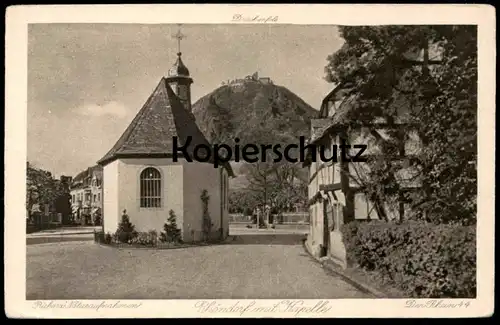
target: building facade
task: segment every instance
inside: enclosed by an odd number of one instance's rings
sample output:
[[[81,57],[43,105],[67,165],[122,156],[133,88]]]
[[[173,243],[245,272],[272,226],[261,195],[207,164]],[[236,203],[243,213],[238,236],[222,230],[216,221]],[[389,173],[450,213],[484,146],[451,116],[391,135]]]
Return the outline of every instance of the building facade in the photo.
[[[98,165],[87,168],[75,176],[71,184],[70,193],[71,197],[73,222],[82,225],[100,225],[102,220],[101,216],[102,204],[102,167]]]
[[[374,201],[368,198],[365,189],[366,182],[369,178],[369,164],[365,162],[349,162],[342,158],[341,145],[352,145],[361,144],[366,145],[366,149],[363,153],[362,158],[368,158],[378,154],[380,149],[380,141],[389,138],[388,132],[392,127],[405,132],[407,138],[399,153],[402,162],[404,157],[415,153],[420,149],[418,138],[407,128],[403,117],[394,125],[381,120],[373,124],[360,124],[355,126],[346,119],[355,99],[355,95],[349,94],[349,86],[341,85],[328,94],[323,101],[318,118],[311,121],[311,135],[308,145],[307,158],[305,164],[309,169],[309,183],[308,190],[310,221],[310,232],[306,243],[309,250],[316,256],[327,256],[331,258],[341,266],[346,268],[346,254],[341,231],[342,225],[355,220],[377,220],[381,218],[379,211],[384,211],[384,218],[391,220],[402,220],[408,211],[403,200],[396,202],[384,202]],[[414,177],[415,171],[410,168],[402,168],[400,173],[394,179],[406,189],[410,191],[419,186]],[[359,149],[348,150],[346,159],[352,158],[358,153]],[[391,158],[395,164],[400,158]]]

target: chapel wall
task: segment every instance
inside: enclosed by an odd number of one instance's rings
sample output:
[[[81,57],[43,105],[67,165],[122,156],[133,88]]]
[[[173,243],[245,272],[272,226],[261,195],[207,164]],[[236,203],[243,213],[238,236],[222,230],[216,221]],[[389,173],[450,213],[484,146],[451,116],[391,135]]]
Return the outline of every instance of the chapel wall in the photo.
[[[209,197],[208,206],[208,211],[212,222],[211,237],[216,238],[220,237],[220,228],[222,227],[221,218],[221,197],[220,192],[221,184],[220,169],[214,168],[213,164],[193,161],[194,162],[184,162],[184,193],[183,193],[185,205],[184,206],[184,227],[183,236],[186,240],[199,241],[204,239],[203,224],[203,206],[201,198],[202,191],[206,190]]]
[[[163,227],[169,216],[169,211],[172,210],[176,213],[176,220],[178,228],[182,230],[183,222],[183,167],[182,162],[175,162],[170,158],[141,158],[133,159],[130,158],[126,159],[121,159],[118,172],[119,176],[119,213],[126,209],[131,222],[134,224],[137,231],[146,232],[152,230],[163,231]],[[140,207],[140,174],[146,167],[153,167],[159,170],[161,175],[161,207],[148,208],[146,207]]]

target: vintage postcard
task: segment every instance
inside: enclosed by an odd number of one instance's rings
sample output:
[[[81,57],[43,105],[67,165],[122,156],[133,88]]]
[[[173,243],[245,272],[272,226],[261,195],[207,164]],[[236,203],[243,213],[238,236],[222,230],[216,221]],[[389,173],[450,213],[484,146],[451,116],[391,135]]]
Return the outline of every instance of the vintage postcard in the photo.
[[[494,309],[494,251],[495,17],[494,7],[479,5],[227,5],[119,5],[13,6],[6,9],[5,248],[5,309],[10,318],[182,318],[489,317]]]

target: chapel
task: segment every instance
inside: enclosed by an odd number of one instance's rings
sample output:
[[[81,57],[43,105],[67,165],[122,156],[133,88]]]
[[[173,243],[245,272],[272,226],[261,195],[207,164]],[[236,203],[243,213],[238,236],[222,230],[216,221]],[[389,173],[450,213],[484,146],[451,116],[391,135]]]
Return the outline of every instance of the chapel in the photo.
[[[158,84],[143,106],[114,146],[97,163],[103,167],[103,228],[105,233],[115,233],[124,210],[137,231],[146,232],[151,230],[162,231],[171,210],[176,214],[176,221],[184,242],[205,240],[209,235],[211,239],[224,239],[229,233],[228,195],[229,177],[234,177],[230,164],[226,163],[216,168],[211,159],[206,162],[190,161],[181,157],[174,161],[173,156],[173,140],[176,136],[178,145],[185,146],[188,136],[192,139],[186,151],[193,158],[193,149],[200,144],[212,147],[197,125],[191,109],[191,86],[193,80],[188,69],[182,62],[180,48],[176,62]]]

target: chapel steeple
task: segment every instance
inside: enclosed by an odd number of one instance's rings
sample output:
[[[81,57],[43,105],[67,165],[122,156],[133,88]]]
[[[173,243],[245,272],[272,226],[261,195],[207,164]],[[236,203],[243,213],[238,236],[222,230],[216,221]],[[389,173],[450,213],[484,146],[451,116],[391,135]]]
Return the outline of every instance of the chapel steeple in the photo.
[[[177,59],[173,66],[169,69],[166,81],[170,86],[175,93],[179,98],[186,109],[191,112],[191,96],[190,85],[194,82],[190,76],[188,68],[186,67],[181,58],[182,53],[180,47],[180,41],[186,37],[182,34],[179,27],[178,32],[172,37],[177,39],[178,44],[178,48]]]

